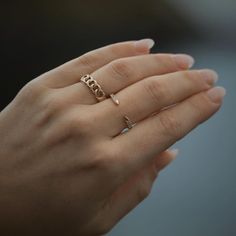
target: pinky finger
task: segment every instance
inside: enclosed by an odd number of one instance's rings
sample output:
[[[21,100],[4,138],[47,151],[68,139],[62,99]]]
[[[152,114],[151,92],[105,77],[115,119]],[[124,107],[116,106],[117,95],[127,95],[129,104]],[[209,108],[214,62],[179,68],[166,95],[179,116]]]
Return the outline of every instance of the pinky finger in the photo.
[[[120,187],[113,195],[108,205],[107,212],[110,216],[111,224],[115,223],[127,214],[146,198],[149,194],[151,192],[152,186],[160,171],[161,171],[171,163],[175,159],[178,154],[178,149],[174,149],[172,150],[167,150],[156,157],[152,163],[134,176],[130,178],[130,180]]]
[[[159,155],[155,160],[156,168],[157,172],[159,172],[163,170],[167,166],[174,160],[175,160],[175,159],[179,153],[179,149],[169,149]]]

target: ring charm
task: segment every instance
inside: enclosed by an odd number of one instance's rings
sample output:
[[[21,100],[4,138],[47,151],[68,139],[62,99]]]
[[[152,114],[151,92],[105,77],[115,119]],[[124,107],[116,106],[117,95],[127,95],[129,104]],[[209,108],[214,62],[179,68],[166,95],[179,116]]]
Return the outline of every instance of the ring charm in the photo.
[[[133,123],[128,116],[124,116],[124,120],[127,126],[124,130],[122,130],[121,134],[128,132],[129,130],[133,128],[136,124]]]
[[[124,117],[124,121],[126,124],[127,128],[122,131],[122,133],[123,133],[131,129],[132,129],[135,124],[131,121],[129,117],[125,115]],[[119,106],[120,102],[114,94],[110,94],[110,97],[115,105]]]
[[[119,101],[114,94],[110,94],[110,96],[113,102],[117,105],[121,104],[120,103]]]
[[[100,102],[106,99],[106,95],[104,91],[103,91],[101,87],[98,83],[91,75],[87,74],[88,75],[85,75],[79,80],[86,84],[95,96],[98,101]]]
[[[132,121],[130,120],[128,116],[124,116],[125,122],[127,126],[128,129],[132,129],[134,125]]]

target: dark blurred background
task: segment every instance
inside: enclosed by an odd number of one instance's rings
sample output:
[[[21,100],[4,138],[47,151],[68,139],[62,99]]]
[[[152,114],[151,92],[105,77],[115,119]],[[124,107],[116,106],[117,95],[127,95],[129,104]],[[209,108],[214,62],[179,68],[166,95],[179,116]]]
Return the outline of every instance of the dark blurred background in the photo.
[[[232,0],[219,1],[215,0],[143,0],[110,1],[106,0],[92,1],[66,0],[50,1],[43,0],[39,1],[1,1],[0,6],[0,21],[1,35],[0,39],[1,57],[0,110],[4,108],[14,97],[18,90],[26,83],[42,73],[95,48],[119,41],[152,37],[157,43],[153,52],[175,52],[188,53],[194,56],[196,60],[195,68],[213,68],[220,74],[219,84],[224,86],[228,90],[224,105],[216,116],[193,132],[184,140],[175,144],[180,150],[180,157],[161,174],[154,188],[152,195],[124,219],[120,223],[109,235],[113,236],[128,235],[193,236],[197,235],[208,236],[236,235],[236,171],[236,157],[233,149],[236,140],[235,127],[236,114],[235,109],[236,93],[235,71],[236,51],[236,1]]]

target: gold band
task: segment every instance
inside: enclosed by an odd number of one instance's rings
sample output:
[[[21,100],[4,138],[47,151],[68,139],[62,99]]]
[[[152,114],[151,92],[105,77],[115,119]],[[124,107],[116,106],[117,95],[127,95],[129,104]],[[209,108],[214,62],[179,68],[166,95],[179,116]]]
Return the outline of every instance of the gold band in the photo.
[[[85,75],[79,80],[85,83],[89,88],[95,96],[98,101],[100,102],[106,99],[106,95],[104,91],[103,91],[101,87],[98,83],[91,75],[87,74],[88,75]]]
[[[110,96],[113,102],[117,105],[121,104],[120,103],[119,101],[114,94],[110,94]]]
[[[128,116],[124,116],[124,120],[127,126],[127,127],[124,131],[124,132],[129,130],[132,129],[135,124],[133,124],[133,123],[129,118]],[[115,105],[119,106],[120,103],[116,96],[114,94],[110,94],[110,98],[111,98]]]
[[[132,129],[134,125],[132,121],[130,120],[128,116],[124,116],[125,122],[127,126],[128,129]]]

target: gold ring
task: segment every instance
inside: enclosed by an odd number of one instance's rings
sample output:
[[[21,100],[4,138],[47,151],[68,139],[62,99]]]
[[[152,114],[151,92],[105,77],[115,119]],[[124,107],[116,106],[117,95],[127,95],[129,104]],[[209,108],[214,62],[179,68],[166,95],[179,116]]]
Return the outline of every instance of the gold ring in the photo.
[[[134,125],[132,121],[130,120],[128,116],[124,116],[124,119],[128,129],[132,129]]]
[[[131,129],[132,129],[135,124],[131,121],[129,117],[125,115],[124,118],[124,120],[127,126],[127,128],[122,131],[122,133]],[[114,103],[115,104],[118,106],[120,103],[116,96],[114,94],[110,94],[110,97]]]
[[[123,129],[121,133],[122,134],[128,132],[131,128],[132,130],[133,126],[137,125],[135,124],[130,120],[128,116],[124,116],[124,119],[127,126],[127,128]]]
[[[117,105],[121,104],[120,103],[119,101],[114,94],[110,94],[110,96],[113,102]]]
[[[106,99],[106,95],[104,91],[103,91],[101,87],[98,83],[91,75],[87,74],[88,75],[85,75],[79,80],[86,84],[95,96],[98,101],[100,102]]]

